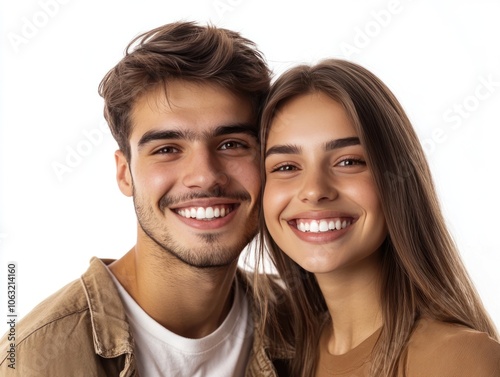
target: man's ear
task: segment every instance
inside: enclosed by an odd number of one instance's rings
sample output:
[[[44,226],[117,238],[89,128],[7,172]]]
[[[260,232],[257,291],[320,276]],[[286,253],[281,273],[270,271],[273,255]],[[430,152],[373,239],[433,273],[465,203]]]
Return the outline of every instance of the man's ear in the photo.
[[[133,194],[133,183],[130,171],[129,164],[125,156],[121,150],[117,150],[115,153],[116,171],[116,176],[117,182],[121,192],[125,195],[131,197]]]

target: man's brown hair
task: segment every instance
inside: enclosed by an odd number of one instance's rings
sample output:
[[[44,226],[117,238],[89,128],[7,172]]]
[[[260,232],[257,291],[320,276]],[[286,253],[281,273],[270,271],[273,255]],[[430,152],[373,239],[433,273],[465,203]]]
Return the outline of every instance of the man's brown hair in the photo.
[[[191,22],[178,22],[162,26],[140,35],[130,42],[121,61],[105,75],[99,86],[99,93],[104,99],[104,116],[118,145],[129,161],[130,153],[129,137],[132,129],[131,112],[134,104],[141,95],[162,85],[166,88],[169,80],[178,79],[201,83],[205,82],[217,84],[237,94],[247,97],[252,103],[255,116],[255,127],[259,127],[257,121],[261,103],[269,88],[270,82],[270,71],[261,53],[253,42],[243,37],[237,32],[212,26],[201,26]]]

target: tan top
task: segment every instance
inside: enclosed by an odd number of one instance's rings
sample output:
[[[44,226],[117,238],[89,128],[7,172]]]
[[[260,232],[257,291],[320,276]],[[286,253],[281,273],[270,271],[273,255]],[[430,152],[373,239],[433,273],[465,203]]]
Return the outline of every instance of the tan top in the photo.
[[[469,329],[463,326],[445,323],[429,319],[422,319],[417,322],[416,328],[402,353],[398,377],[500,377],[500,344],[484,333]],[[326,345],[328,338],[322,337],[321,341],[319,363],[316,373],[316,377],[336,376],[340,377],[355,376],[369,376],[371,365],[371,353],[382,330],[378,330],[359,345],[347,353],[340,355],[332,355],[328,353]]]

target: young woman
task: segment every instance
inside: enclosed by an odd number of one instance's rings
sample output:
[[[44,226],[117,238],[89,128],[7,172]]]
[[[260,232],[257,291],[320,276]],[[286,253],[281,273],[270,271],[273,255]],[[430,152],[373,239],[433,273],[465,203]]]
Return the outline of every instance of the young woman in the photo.
[[[336,376],[485,377],[500,376],[500,346],[497,333],[470,280],[443,219],[427,162],[414,130],[397,99],[377,77],[358,65],[343,60],[327,60],[315,66],[299,66],[283,74],[273,85],[262,115],[262,157],[265,180],[263,195],[263,241],[289,293],[289,297],[271,298],[265,294],[267,281],[260,274],[257,286],[265,321],[261,330],[273,329],[277,348],[293,349],[293,357],[287,361],[291,376]],[[282,305],[290,306],[289,321],[284,323]],[[259,262],[265,260],[263,250]]]

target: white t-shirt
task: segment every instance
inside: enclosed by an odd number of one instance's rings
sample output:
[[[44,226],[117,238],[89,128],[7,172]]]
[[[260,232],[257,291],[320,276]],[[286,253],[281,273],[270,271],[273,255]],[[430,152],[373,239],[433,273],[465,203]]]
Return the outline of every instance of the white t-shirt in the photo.
[[[191,377],[229,377],[244,376],[253,340],[253,323],[249,314],[249,307],[247,299],[240,291],[239,284],[235,283],[235,288],[233,304],[228,315],[220,327],[207,336],[199,339],[184,338],[170,331],[151,318],[135,301],[121,285],[110,271],[117,287],[127,315],[135,342],[135,354],[139,376],[144,377],[178,377],[182,376]]]

